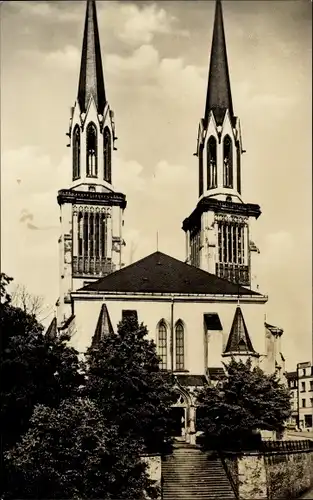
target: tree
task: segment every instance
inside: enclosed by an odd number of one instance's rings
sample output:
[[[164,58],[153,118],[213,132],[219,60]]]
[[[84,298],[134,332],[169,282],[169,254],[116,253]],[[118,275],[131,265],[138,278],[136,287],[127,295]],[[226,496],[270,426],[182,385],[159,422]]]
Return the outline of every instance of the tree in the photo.
[[[34,406],[39,403],[51,406],[57,406],[62,400],[78,390],[84,379],[80,370],[81,366],[76,351],[66,345],[65,339],[50,340],[43,335],[43,327],[39,324],[34,315],[29,314],[19,308],[12,306],[8,297],[1,304],[0,324],[2,347],[0,357],[0,373],[1,383],[0,387],[1,401],[0,417],[2,449],[6,450],[13,446],[27,430]],[[6,289],[8,282],[7,278],[1,277],[1,298],[5,298],[7,294]]]
[[[128,441],[120,436],[116,425],[108,426],[95,403],[86,398],[71,398],[63,401],[56,409],[40,405],[36,406],[29,430],[18,445],[6,454],[7,466],[10,472],[10,478],[5,498],[46,499],[121,499],[138,500],[143,499],[145,491],[153,492],[152,482],[145,472],[146,466],[140,459],[141,445],[133,441]]]
[[[226,449],[239,450],[254,447],[258,445],[260,438],[257,430],[274,430],[281,431],[284,427],[284,423],[290,415],[290,398],[288,389],[279,382],[275,374],[267,375],[258,367],[252,369],[250,359],[247,363],[237,362],[233,358],[226,368],[226,377],[215,387],[209,386],[201,390],[198,395],[198,425],[203,432],[202,445],[207,449]]]
[[[44,299],[42,295],[36,295],[32,294],[28,291],[26,286],[18,283],[12,293],[11,300],[13,306],[21,308],[23,311],[32,315],[39,316],[42,312],[44,308],[44,303],[43,305]]]
[[[134,318],[128,318],[118,324],[118,332],[107,336],[95,346],[90,348],[87,354],[87,372],[86,393],[88,397],[95,401],[102,410],[105,420],[118,425],[120,436],[126,436],[143,443],[148,452],[159,452],[170,443],[170,428],[171,422],[170,411],[171,405],[176,401],[177,396],[174,392],[169,376],[159,371],[159,361],[154,343],[146,339],[147,329]]]

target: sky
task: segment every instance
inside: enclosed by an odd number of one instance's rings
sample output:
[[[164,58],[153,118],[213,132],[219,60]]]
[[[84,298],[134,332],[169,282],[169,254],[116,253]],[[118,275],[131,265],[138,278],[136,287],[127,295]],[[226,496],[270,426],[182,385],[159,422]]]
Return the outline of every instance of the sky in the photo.
[[[260,204],[263,215],[253,224],[252,238],[260,250],[258,269],[260,292],[269,295],[266,321],[284,329],[283,347],[288,369],[295,369],[295,363],[312,359],[312,201],[311,197],[312,171],[312,116],[311,73],[312,3],[308,0],[252,1],[226,0],[222,3],[234,110],[241,122],[244,150],[242,177],[243,201]],[[214,1],[97,1],[98,18],[107,98],[115,114],[118,151],[113,156],[113,181],[116,188],[126,194],[128,204],[125,213],[125,249],[122,261],[127,265],[155,251],[157,231],[159,250],[179,259],[185,260],[185,241],[182,222],[196,206],[198,193],[196,146],[198,123],[204,112],[210,47],[213,27]],[[85,1],[42,1],[3,1],[0,8],[1,130],[1,269],[34,294],[44,296],[48,322],[52,319],[58,292],[59,271],[58,266],[59,209],[56,198],[58,189],[70,186],[71,167],[67,136],[71,108],[76,100],[85,10]]]

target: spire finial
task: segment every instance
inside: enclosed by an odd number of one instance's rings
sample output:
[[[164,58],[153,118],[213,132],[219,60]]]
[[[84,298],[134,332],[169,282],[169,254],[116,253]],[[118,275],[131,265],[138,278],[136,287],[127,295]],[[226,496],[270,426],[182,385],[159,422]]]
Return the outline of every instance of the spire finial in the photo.
[[[224,29],[222,7],[221,0],[216,0],[215,13],[211,51],[208,85],[204,121],[207,122],[210,111],[213,111],[217,124],[221,124],[224,118],[227,108],[232,118],[233,116],[233,111],[231,91],[229,75],[225,36]]]
[[[83,40],[81,63],[78,90],[78,100],[82,112],[86,112],[90,98],[93,97],[99,114],[102,114],[106,103],[106,99],[102,64],[100,44],[96,6],[95,0],[87,0],[86,7],[86,13]]]

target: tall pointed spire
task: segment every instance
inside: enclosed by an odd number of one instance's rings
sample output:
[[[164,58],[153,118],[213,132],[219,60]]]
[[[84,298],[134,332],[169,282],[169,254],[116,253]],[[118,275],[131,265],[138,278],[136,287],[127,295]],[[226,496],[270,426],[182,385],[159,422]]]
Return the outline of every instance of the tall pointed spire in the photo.
[[[215,15],[213,33],[211,52],[206,104],[204,120],[206,124],[211,110],[213,112],[218,125],[221,124],[224,118],[226,110],[228,109],[231,117],[233,117],[233,111],[231,91],[229,75],[227,56],[221,0],[216,0]]]
[[[81,63],[78,91],[78,100],[80,107],[82,113],[86,111],[90,98],[93,97],[99,114],[102,114],[106,103],[106,99],[102,64],[100,44],[97,17],[95,0],[87,0],[85,23],[83,41]]]

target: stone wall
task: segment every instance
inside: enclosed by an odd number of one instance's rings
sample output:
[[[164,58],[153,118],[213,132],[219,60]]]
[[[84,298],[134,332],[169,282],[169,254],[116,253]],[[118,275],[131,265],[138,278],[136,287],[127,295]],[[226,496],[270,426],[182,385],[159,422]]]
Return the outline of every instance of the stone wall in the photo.
[[[155,482],[154,486],[158,487],[159,491],[159,495],[157,496],[155,500],[160,500],[161,498],[161,456],[159,455],[147,455],[142,457],[142,459],[147,465],[147,472],[149,475],[151,480]],[[148,500],[151,498],[147,495],[146,498]]]
[[[264,461],[267,479],[268,491],[268,496],[269,500],[292,498],[297,498],[299,495],[313,486],[313,451],[301,452],[291,453],[283,455],[279,454],[270,456],[265,456]]]
[[[306,450],[282,451],[267,453],[250,452],[236,457],[235,453],[224,456],[224,461],[236,487],[238,494],[240,500],[274,500],[298,498],[300,494],[306,491],[313,486],[313,449]]]

